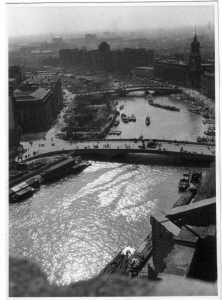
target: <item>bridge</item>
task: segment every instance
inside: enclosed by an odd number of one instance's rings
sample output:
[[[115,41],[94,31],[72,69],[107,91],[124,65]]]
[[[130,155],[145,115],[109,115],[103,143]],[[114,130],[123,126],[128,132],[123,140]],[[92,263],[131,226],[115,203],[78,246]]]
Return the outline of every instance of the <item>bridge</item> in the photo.
[[[132,92],[143,91],[147,94],[151,93],[155,94],[164,95],[173,93],[177,93],[181,92],[181,90],[175,87],[159,87],[155,86],[139,85],[129,85],[131,86],[126,86],[117,88],[109,89],[105,89],[91,92],[81,93],[77,94],[77,96],[87,96],[106,95],[110,95],[125,96]]]
[[[53,153],[74,151],[78,155],[98,155],[112,157],[134,153],[161,154],[183,159],[194,160],[203,160],[210,161],[215,159],[215,145],[208,145],[194,142],[153,139],[110,139],[108,140],[82,140],[68,142],[60,141],[52,143],[48,141],[43,144],[32,144],[31,148],[23,155],[23,158],[27,158],[35,156],[44,155],[48,153]]]

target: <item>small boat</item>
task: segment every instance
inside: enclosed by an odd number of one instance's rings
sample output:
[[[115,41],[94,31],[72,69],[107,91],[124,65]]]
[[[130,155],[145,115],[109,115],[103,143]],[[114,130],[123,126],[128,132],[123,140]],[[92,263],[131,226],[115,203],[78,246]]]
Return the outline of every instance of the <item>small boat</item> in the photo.
[[[211,119],[204,119],[202,120],[203,124],[215,124],[215,120]]]
[[[155,141],[151,141],[147,142],[147,147],[150,148],[156,148],[158,145],[159,144]]]
[[[193,172],[191,176],[191,180],[189,181],[193,184],[198,185],[201,183],[202,176],[202,173],[200,172]]]
[[[111,131],[110,130],[109,135],[120,135],[121,133],[121,131]]]
[[[188,187],[189,187],[190,183],[190,174],[188,173],[184,173],[182,178],[180,180],[178,186],[178,191],[181,192],[185,192]]]
[[[150,124],[150,118],[151,117],[147,116],[145,122],[145,123],[148,127]]]
[[[124,114],[121,114],[121,118],[124,123],[128,123],[129,121],[128,117]]]
[[[134,114],[132,114],[129,118],[128,116],[129,121],[136,122],[136,118]]]
[[[121,115],[121,119],[128,117],[125,115],[127,114],[122,113]]]
[[[208,130],[203,132],[205,133],[203,134],[210,136],[215,136],[215,129],[211,128],[208,128]]]
[[[9,202],[11,203],[20,202],[25,200],[33,195],[37,189],[28,185],[29,184],[25,181],[15,186],[10,189],[9,198]]]
[[[208,141],[209,140],[205,137],[199,137],[201,136],[197,137],[197,142],[200,143],[207,143]]]
[[[113,125],[115,126],[113,127],[117,127],[119,124],[120,123],[119,120],[116,120]]]

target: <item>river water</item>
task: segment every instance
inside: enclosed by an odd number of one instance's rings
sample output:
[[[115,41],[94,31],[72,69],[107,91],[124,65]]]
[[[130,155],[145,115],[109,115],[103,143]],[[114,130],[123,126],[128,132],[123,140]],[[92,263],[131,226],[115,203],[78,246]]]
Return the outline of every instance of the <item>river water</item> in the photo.
[[[79,174],[68,176],[53,184],[42,186],[40,190],[28,200],[22,203],[10,205],[9,210],[9,227],[10,255],[18,257],[27,257],[38,263],[43,271],[47,274],[49,281],[61,285],[80,280],[89,278],[97,274],[114,256],[120,249],[128,245],[136,248],[150,232],[149,217],[151,210],[158,206],[163,212],[172,206],[178,197],[177,186],[179,180],[183,173],[189,169],[185,167],[133,164],[110,162],[92,162],[91,166]],[[127,124],[120,123],[118,130],[122,130],[122,137],[131,137],[143,134],[144,137],[171,138],[176,138],[194,140],[202,132],[202,125],[200,117],[189,112],[182,103],[173,103],[182,109],[177,113],[155,108],[148,105],[145,99],[139,97],[136,106],[134,97],[124,100],[124,112],[128,114],[135,113],[138,122]],[[151,117],[151,124],[148,129],[144,124],[147,111]],[[57,125],[46,135],[46,139],[51,137]]]
[[[134,114],[136,117],[136,126],[134,122],[126,123],[120,122],[119,126],[114,129],[118,130],[122,132],[119,138],[132,138],[142,136],[145,138],[154,138],[174,140],[172,139],[191,141],[196,141],[197,136],[203,135],[204,127],[201,116],[190,112],[187,107],[183,102],[171,99],[166,96],[154,97],[154,101],[161,104],[175,106],[181,110],[179,112],[166,110],[166,109],[154,107],[150,105],[146,99],[142,97],[130,96],[127,100],[119,100],[119,106],[123,105],[124,107],[121,113],[125,113],[127,116]],[[145,121],[147,115],[149,115],[151,122],[149,126],[146,126]]]

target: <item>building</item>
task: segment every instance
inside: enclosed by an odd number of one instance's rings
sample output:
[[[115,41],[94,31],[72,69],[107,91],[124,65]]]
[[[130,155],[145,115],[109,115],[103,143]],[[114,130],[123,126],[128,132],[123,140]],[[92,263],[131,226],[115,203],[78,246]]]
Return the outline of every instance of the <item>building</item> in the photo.
[[[162,80],[170,82],[181,85],[188,85],[189,79],[188,68],[187,64],[182,61],[179,61],[175,59],[166,59],[164,60],[159,60],[154,62],[154,76],[161,79]]]
[[[133,68],[141,66],[148,66],[152,65],[154,56],[153,50],[147,50],[142,48],[138,49],[127,48],[120,50],[112,50],[107,42],[101,42],[97,50],[76,49],[63,49],[59,51],[59,55],[61,64],[66,67],[86,67],[87,69],[108,71],[109,72],[117,72],[126,73],[130,72]]]
[[[151,79],[153,78],[153,74],[154,68],[152,67],[137,67],[132,70],[132,75],[133,77],[142,78]]]
[[[22,133],[21,128],[18,123],[18,122],[15,111],[15,99],[13,93],[13,92],[15,85],[15,79],[10,79],[9,82],[9,100],[8,104],[9,116],[9,153],[10,159],[13,159],[15,155],[16,156],[20,141],[21,133]]]
[[[41,71],[34,74],[21,83],[18,88],[14,91],[15,105],[15,109],[17,116],[18,121],[24,133],[28,132],[32,132],[43,131],[48,129],[62,107],[63,103],[61,79],[55,76],[55,74],[51,74],[44,71],[42,73]]]
[[[24,79],[24,74],[20,66],[14,65],[13,65],[9,67],[9,78],[11,78],[15,79],[15,85],[17,85],[21,83]]]
[[[156,60],[154,63],[154,75],[156,78],[176,84],[200,90],[206,95],[214,100],[215,95],[214,78],[214,62],[208,63],[201,63],[200,44],[197,38],[197,35],[195,34],[190,46],[190,53],[188,62],[183,61],[175,58],[166,59],[162,60]]]
[[[190,47],[190,53],[188,65],[189,79],[191,86],[197,89],[200,89],[201,85],[201,80],[202,70],[201,61],[200,48],[200,44],[197,38],[196,33]]]
[[[212,99],[215,99],[215,77],[214,72],[207,72],[207,71],[203,73],[201,79],[201,91],[208,97]]]

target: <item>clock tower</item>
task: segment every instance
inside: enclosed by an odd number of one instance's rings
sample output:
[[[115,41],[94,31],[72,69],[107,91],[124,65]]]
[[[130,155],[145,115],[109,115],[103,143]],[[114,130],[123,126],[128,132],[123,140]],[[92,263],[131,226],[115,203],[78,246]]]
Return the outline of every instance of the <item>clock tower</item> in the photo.
[[[196,33],[195,34],[193,40],[191,43],[190,50],[189,61],[188,65],[189,79],[191,86],[195,88],[199,89],[201,84],[201,75],[202,71],[201,64],[200,45],[199,41],[198,41]]]

